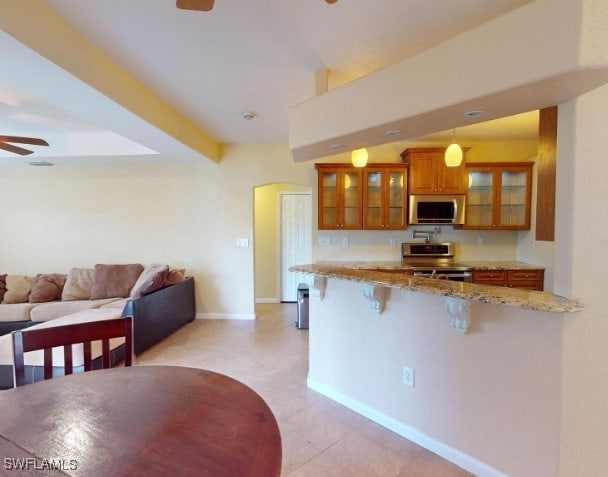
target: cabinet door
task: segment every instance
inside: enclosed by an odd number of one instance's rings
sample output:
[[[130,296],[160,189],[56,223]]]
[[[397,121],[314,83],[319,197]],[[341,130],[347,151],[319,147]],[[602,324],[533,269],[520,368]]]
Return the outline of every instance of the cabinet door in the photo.
[[[328,167],[324,165],[318,165],[318,229],[361,229],[362,225],[361,210],[361,171],[353,167]]]
[[[362,192],[361,181],[362,177],[361,170],[354,169],[344,171],[341,175],[341,198],[342,198],[339,217],[339,228],[344,229],[362,229]]]
[[[438,177],[437,190],[437,194],[466,194],[466,172],[465,161],[463,161],[459,167],[447,167],[445,164],[443,154],[442,154],[437,163],[437,179]]]
[[[500,171],[500,207],[498,223],[498,227],[509,229],[530,229],[530,169],[504,169]]]
[[[385,228],[390,229],[405,229],[407,226],[407,208],[407,170],[405,167],[396,169],[388,169],[386,175],[385,202],[386,206],[385,221]]]
[[[437,194],[437,157],[442,153],[432,152],[416,152],[409,155],[410,166],[409,193],[422,195]]]
[[[494,211],[495,205],[495,177],[493,169],[481,170],[472,169],[468,171],[468,181],[469,185],[467,194],[466,215],[466,227],[473,229],[478,228],[485,229],[492,228],[495,222],[495,215]]]
[[[508,282],[510,287],[531,290],[535,290],[542,291],[544,287],[544,270],[510,270],[508,273]]]
[[[364,181],[363,202],[364,206],[363,219],[363,228],[380,230],[397,229],[406,229],[406,213],[407,195],[406,191],[407,177],[407,168],[403,166],[399,167],[390,167],[383,165],[373,165],[364,170]]]

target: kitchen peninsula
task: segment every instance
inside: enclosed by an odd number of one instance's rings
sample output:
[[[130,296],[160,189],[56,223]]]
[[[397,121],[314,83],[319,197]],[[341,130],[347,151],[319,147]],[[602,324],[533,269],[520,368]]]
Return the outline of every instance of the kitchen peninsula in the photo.
[[[398,262],[328,262],[290,267],[291,271],[307,275],[312,288],[309,306],[309,387],[453,462],[476,475],[491,476],[520,475],[524,476],[555,475],[559,444],[560,349],[563,322],[570,314],[584,309],[581,302],[542,292],[408,276]]]

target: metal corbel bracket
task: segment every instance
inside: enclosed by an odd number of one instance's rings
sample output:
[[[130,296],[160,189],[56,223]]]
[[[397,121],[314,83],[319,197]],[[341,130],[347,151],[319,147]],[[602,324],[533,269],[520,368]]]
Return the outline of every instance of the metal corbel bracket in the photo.
[[[385,309],[386,299],[385,287],[380,285],[364,284],[363,287],[363,293],[365,297],[369,302],[370,309],[378,313],[382,313]]]
[[[469,329],[471,317],[471,308],[470,301],[451,297],[445,297],[446,308],[451,320],[451,324],[453,328],[462,333],[466,333]]]

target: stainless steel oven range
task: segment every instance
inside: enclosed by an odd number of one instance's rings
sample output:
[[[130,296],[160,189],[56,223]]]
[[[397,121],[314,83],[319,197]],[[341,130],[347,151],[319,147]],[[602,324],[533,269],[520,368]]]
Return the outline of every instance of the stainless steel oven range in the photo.
[[[455,248],[454,244],[450,242],[436,243],[402,243],[402,264],[411,268],[412,272],[412,276],[441,279],[464,282],[472,282],[472,268],[463,265],[456,262],[455,257]]]

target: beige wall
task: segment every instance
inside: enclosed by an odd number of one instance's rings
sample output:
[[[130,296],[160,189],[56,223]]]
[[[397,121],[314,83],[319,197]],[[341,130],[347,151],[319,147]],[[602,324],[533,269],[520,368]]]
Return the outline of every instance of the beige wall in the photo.
[[[31,274],[47,272],[67,272],[71,266],[91,266],[96,263],[163,262],[187,268],[196,280],[197,310],[200,316],[246,318],[254,317],[254,266],[253,261],[254,187],[278,181],[285,181],[309,187],[315,175],[312,164],[293,164],[286,145],[250,145],[226,147],[221,165],[184,165],[104,167],[4,168],[0,178],[0,187],[5,201],[0,213],[0,235],[4,237],[0,265],[1,272]],[[250,248],[236,247],[237,238],[249,238]]]
[[[280,193],[290,191],[311,191],[310,187],[304,187],[291,184],[279,183],[256,187],[254,198],[255,213],[254,224],[254,255],[255,277],[255,294],[256,302],[263,303],[280,303],[281,284],[280,263]]]
[[[606,205],[606,190],[608,139],[605,126],[608,122],[608,85],[577,99],[560,106],[558,130],[558,193],[555,256],[555,288],[558,293],[579,297],[585,302],[585,311],[566,317],[563,321],[562,359],[560,476],[604,476],[608,467],[608,407],[606,403],[608,395],[608,373],[605,368],[608,361],[608,312],[606,306],[606,265],[608,261],[608,209]]]
[[[481,476],[551,477],[556,475],[559,445],[560,367],[560,348],[562,317],[558,315],[476,302],[471,303],[472,321],[470,330],[464,335],[451,328],[443,297],[390,289],[385,311],[379,315],[370,309],[361,284],[329,278],[323,301],[312,297],[310,305],[310,344],[309,385],[353,409]],[[415,384],[412,389],[402,383],[402,366],[415,368]]]

